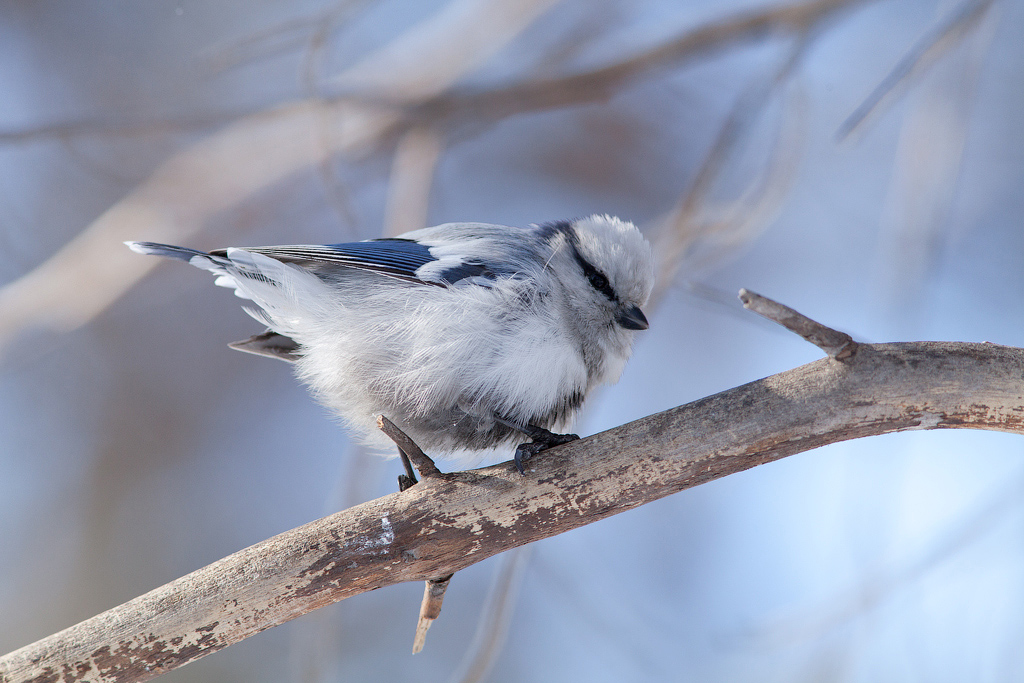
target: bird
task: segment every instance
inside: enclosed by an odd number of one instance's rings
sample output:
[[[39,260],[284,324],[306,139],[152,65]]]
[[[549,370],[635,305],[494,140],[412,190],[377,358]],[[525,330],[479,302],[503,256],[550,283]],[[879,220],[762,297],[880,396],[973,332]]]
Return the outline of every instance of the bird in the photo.
[[[448,223],[389,237],[337,244],[230,248],[205,251],[151,242],[125,242],[135,252],[178,259],[217,275],[214,283],[253,303],[244,310],[268,329],[248,339],[230,344],[232,348],[294,363],[297,377],[366,444],[383,449],[390,443],[378,429],[377,416],[384,415],[424,450],[459,464],[474,464],[496,449],[515,447],[515,468],[525,474],[524,462],[549,447],[579,438],[563,432],[574,420],[588,395],[599,385],[617,382],[632,351],[635,334],[650,327],[642,308],[648,301],[654,284],[654,260],[650,244],[634,224],[609,215],[596,215],[517,227],[470,222]]]

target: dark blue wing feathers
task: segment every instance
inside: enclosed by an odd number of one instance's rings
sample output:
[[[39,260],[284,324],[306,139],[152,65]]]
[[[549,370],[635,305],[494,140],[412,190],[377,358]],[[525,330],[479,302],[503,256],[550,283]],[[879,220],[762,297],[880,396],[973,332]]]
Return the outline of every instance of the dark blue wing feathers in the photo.
[[[287,262],[292,262],[317,272],[331,266],[345,267],[376,272],[402,279],[422,282],[416,273],[420,267],[435,260],[428,247],[411,240],[399,238],[383,238],[368,241],[325,245],[297,245],[251,248],[245,249]]]
[[[466,278],[484,278],[490,280],[495,280],[500,275],[510,275],[512,271],[504,268],[494,268],[484,263],[477,261],[468,261],[448,268],[438,273],[438,278],[450,285]]]
[[[394,269],[405,275],[413,276],[420,267],[435,260],[428,247],[415,241],[398,238],[384,238],[361,242],[326,245],[338,252],[346,260],[350,260],[367,266]]]

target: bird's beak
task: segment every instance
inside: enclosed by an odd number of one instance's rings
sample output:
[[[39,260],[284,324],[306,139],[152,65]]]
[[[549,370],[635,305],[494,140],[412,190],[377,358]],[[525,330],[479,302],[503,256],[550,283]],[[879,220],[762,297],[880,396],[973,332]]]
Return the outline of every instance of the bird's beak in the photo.
[[[616,321],[621,327],[631,330],[644,330],[649,328],[649,323],[645,316],[639,307],[635,306],[631,306],[621,310],[616,317]]]

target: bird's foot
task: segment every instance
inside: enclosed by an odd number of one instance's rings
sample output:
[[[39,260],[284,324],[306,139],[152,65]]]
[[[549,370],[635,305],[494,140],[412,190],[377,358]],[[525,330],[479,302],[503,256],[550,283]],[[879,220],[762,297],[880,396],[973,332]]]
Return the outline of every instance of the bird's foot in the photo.
[[[517,447],[514,458],[516,468],[521,475],[525,475],[524,462],[539,453],[552,447],[573,441],[578,440],[579,436],[575,434],[555,434],[545,429],[529,425],[519,429],[531,438],[531,442],[521,444]]]

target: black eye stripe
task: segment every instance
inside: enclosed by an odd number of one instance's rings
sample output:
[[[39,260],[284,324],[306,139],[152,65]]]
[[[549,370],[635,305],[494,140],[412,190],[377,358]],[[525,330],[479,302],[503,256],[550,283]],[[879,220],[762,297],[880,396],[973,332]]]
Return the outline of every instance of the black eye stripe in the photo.
[[[601,272],[583,258],[576,252],[576,258],[581,267],[585,276],[592,287],[597,291],[601,293],[611,301],[616,302],[618,298],[607,277]]]

